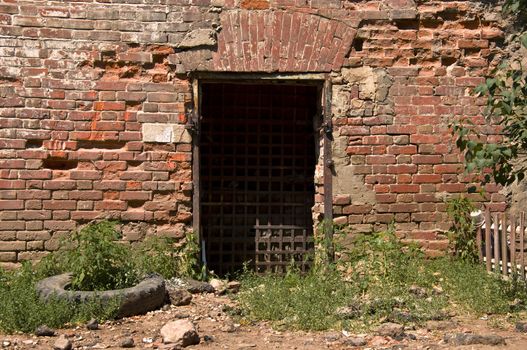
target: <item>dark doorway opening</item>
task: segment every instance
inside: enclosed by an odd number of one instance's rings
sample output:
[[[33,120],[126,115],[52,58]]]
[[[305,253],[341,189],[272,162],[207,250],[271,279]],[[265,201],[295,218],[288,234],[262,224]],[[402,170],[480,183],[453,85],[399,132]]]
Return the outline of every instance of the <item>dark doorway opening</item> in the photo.
[[[268,271],[282,271],[293,261],[304,270],[308,267],[313,252],[313,225],[312,210],[315,194],[314,175],[317,158],[318,132],[320,97],[320,87],[315,85],[231,83],[210,83],[201,84],[200,193],[201,217],[200,221],[201,236],[204,241],[208,268],[221,275],[231,274],[242,269],[244,263],[259,272]]]

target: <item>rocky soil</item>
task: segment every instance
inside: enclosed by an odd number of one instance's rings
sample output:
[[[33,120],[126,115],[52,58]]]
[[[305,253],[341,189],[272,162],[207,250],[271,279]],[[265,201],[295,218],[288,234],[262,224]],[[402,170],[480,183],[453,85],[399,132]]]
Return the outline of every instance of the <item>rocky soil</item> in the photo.
[[[167,305],[162,309],[147,314],[99,324],[95,320],[86,325],[56,330],[42,328],[37,333],[42,335],[0,335],[1,347],[7,349],[119,349],[126,348],[151,349],[234,349],[411,349],[527,349],[527,324],[520,323],[515,326],[509,323],[499,328],[491,326],[492,322],[484,319],[473,319],[457,317],[447,321],[430,321],[425,327],[418,329],[409,329],[397,324],[390,323],[384,324],[371,334],[351,334],[347,332],[328,331],[324,332],[312,332],[276,331],[267,323],[239,325],[231,315],[236,308],[236,302],[228,296],[211,293],[194,294],[190,297],[185,293],[176,293],[171,296],[172,303],[177,305]],[[237,286],[228,286],[235,290]]]

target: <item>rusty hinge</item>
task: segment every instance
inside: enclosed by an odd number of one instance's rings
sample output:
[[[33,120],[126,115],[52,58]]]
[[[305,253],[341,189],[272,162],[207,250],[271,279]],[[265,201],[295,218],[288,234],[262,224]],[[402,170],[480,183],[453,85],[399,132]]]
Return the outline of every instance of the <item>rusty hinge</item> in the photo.
[[[327,119],[321,124],[320,129],[321,129],[326,133],[324,134],[328,135],[328,136],[332,134],[333,130],[333,124],[331,120],[332,119]]]
[[[188,108],[186,112],[187,122],[185,126],[186,129],[192,134],[197,135],[199,132],[199,122],[200,118],[193,108]]]

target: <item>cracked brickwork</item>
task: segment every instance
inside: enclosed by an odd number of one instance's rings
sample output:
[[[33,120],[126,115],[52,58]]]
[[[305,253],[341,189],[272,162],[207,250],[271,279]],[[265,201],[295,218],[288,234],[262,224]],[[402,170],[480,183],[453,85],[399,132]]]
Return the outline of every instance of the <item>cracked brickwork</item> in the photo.
[[[192,226],[192,135],[186,130],[187,110],[193,103],[191,72],[328,73],[333,83],[335,191],[333,199],[336,223],[349,223],[356,233],[385,228],[393,220],[400,237],[420,243],[432,255],[442,254],[448,244],[444,232],[449,226],[443,201],[449,194],[466,192],[467,185],[447,125],[454,117],[467,116],[480,123],[484,101],[470,95],[470,90],[482,81],[492,58],[498,57],[504,36],[495,9],[476,1],[428,1],[416,4],[410,0],[372,1],[316,0],[196,0],[14,1],[1,0],[0,5],[0,263],[7,265],[28,259],[36,259],[57,247],[57,240],[79,225],[95,219],[109,218],[123,221],[123,238],[133,241],[150,234],[180,236]],[[505,208],[505,198],[489,185],[490,206],[494,211]],[[316,215],[323,213],[323,178],[317,175]],[[492,129],[488,137],[497,138]]]

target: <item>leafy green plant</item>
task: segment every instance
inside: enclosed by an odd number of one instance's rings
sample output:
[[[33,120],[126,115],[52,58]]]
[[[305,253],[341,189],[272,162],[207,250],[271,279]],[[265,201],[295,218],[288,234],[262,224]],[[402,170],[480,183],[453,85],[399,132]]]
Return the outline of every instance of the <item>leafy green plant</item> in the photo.
[[[199,260],[199,247],[193,234],[188,233],[184,244],[176,244],[173,239],[162,237],[149,237],[136,245],[127,245],[120,242],[115,222],[101,221],[88,224],[79,231],[73,233],[61,242],[59,250],[48,255],[35,265],[25,264],[22,269],[12,272],[0,271],[0,330],[7,332],[32,332],[38,325],[45,324],[51,327],[60,327],[69,323],[85,322],[91,318],[102,320],[113,318],[120,305],[120,300],[103,301],[96,299],[81,303],[72,302],[51,298],[45,302],[40,299],[35,288],[35,283],[45,277],[65,272],[73,273],[72,288],[80,290],[103,290],[123,288],[133,285],[146,275],[156,273],[168,278],[178,275],[200,277]]]
[[[449,199],[446,203],[446,210],[453,222],[452,226],[449,232],[449,239],[452,245],[454,256],[465,261],[474,263],[478,261],[478,248],[476,244],[476,227],[470,215],[476,209],[472,201],[464,196]]]
[[[201,266],[200,259],[200,246],[196,235],[192,232],[186,232],[185,240],[178,255],[178,275],[185,276],[200,280],[204,280],[206,277],[206,271],[204,266]]]
[[[315,268],[325,268],[327,265],[332,263],[335,257],[335,241],[330,238],[337,234],[338,228],[332,221],[324,220],[318,224],[314,238],[315,251],[314,252],[314,262]]]
[[[36,271],[43,277],[65,272],[73,273],[72,288],[82,290],[103,290],[123,288],[131,286],[147,275],[156,273],[168,278],[176,276],[186,276],[194,278],[203,278],[205,274],[200,268],[199,247],[193,234],[188,232],[185,239],[182,243],[177,243],[173,238],[150,236],[132,246],[118,241],[120,236],[115,227],[117,223],[109,221],[101,221],[88,224],[80,230],[73,233],[61,242],[59,250],[43,258],[36,267]]]
[[[24,332],[32,332],[39,326],[43,324],[56,328],[69,324],[83,323],[92,318],[96,318],[101,321],[114,318],[119,306],[119,300],[112,300],[105,302],[96,299],[85,303],[78,303],[52,298],[44,302],[39,297],[34,285],[40,278],[39,273],[29,264],[24,264],[22,268],[16,271],[7,272],[0,269],[0,330],[10,333],[19,331]]]
[[[488,274],[481,266],[463,260],[446,258],[428,260],[417,247],[402,244],[392,231],[388,231],[359,236],[351,249],[341,248],[342,259],[321,269],[313,269],[304,275],[294,268],[284,275],[257,275],[247,271],[242,277],[242,287],[238,297],[242,313],[242,321],[253,321],[264,320],[271,321],[275,327],[307,330],[346,329],[354,331],[366,331],[387,320],[408,324],[418,324],[428,320],[442,318],[453,312],[458,313],[462,312],[477,315],[492,313],[503,314],[514,311],[510,306],[513,300],[527,297],[525,285],[503,280]]]
[[[527,0],[506,0],[504,4],[503,9],[505,14],[512,14],[518,16],[525,15],[525,11],[527,10]]]
[[[129,248],[117,242],[119,235],[115,228],[116,223],[109,221],[101,221],[94,223],[90,223],[80,230],[72,233],[63,244],[61,250],[56,254],[56,258],[63,271],[73,273],[72,288],[80,290],[104,290],[124,288],[137,283],[139,276],[131,258]]]
[[[451,124],[452,133],[456,139],[456,145],[464,155],[465,171],[475,174],[475,180],[484,185],[492,181],[502,185],[507,185],[524,179],[527,167],[518,161],[519,157],[527,151],[527,72],[522,64],[523,55],[502,60],[498,67],[491,71],[488,78],[474,90],[475,94],[487,97],[487,104],[486,113],[487,125],[475,125],[470,119],[464,118]],[[507,0],[504,5],[504,14],[516,16],[519,29],[515,36],[524,48],[527,48],[527,32],[524,32],[525,15],[527,14],[527,0]],[[489,140],[486,136],[485,128],[489,125],[499,126],[504,140],[494,142]]]
[[[180,268],[178,265],[178,250],[174,239],[167,237],[149,236],[132,248],[132,254],[136,271],[139,276],[143,276],[152,273],[156,273],[166,278],[170,278],[176,276],[178,273]]]

